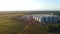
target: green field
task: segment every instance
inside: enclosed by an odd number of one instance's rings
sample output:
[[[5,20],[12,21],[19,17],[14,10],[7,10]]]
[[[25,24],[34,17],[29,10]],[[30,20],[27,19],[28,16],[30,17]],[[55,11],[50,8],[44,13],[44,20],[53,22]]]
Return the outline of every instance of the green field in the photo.
[[[20,15],[22,14],[1,14],[0,17],[0,34],[18,34],[21,30],[22,32],[22,30],[24,27],[21,22],[15,21],[17,20],[12,20],[11,17]]]

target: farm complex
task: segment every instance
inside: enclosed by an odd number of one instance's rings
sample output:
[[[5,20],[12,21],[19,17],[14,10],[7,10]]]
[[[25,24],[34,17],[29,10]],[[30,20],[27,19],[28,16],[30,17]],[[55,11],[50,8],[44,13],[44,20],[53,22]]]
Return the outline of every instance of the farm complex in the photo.
[[[37,11],[35,14],[34,12],[32,13],[29,12],[28,14],[27,12],[25,13],[22,12],[22,13],[17,12],[19,13],[15,12],[17,13],[0,13],[0,34],[59,34],[60,30],[60,19],[59,15],[57,15],[52,12],[50,13],[51,12],[48,13],[44,13],[46,12],[42,13],[40,12],[39,14],[39,11],[37,15]]]

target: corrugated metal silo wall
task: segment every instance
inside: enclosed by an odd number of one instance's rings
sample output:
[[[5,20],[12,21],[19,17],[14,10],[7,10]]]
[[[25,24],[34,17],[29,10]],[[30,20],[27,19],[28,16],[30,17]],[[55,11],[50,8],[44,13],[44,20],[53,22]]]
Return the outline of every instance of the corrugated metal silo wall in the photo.
[[[54,22],[58,22],[58,17],[54,16],[53,15],[53,20]]]
[[[53,22],[53,19],[51,15],[49,18],[50,21],[48,22]]]
[[[43,15],[41,18],[41,22],[45,22],[45,17]]]
[[[34,19],[37,21],[41,22],[41,16],[33,16],[33,20]]]
[[[39,16],[39,22],[41,22],[41,16]]]
[[[44,17],[44,15],[41,19],[41,21],[46,23],[50,22],[54,22],[52,23],[57,22],[58,22],[58,17],[52,16]]]
[[[39,18],[37,15],[36,17],[37,19],[36,18],[37,22]]]

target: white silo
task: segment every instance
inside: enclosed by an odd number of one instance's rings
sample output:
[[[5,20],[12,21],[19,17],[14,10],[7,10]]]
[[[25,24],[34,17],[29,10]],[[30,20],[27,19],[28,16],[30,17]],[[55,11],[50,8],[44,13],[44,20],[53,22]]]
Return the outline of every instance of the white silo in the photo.
[[[39,22],[41,22],[41,16],[39,16]]]
[[[37,20],[36,18],[37,22],[39,19],[39,18],[40,17],[36,16]]]
[[[34,16],[35,21],[37,19],[35,15]]]

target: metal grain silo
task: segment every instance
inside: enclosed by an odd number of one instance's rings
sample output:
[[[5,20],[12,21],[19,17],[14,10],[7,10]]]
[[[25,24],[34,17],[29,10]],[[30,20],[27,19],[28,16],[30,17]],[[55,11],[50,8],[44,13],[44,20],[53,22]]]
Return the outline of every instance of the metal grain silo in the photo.
[[[39,21],[39,16],[34,16],[36,17],[36,21]]]
[[[53,16],[50,16],[50,20],[49,18],[50,21],[48,22],[53,22]]]
[[[52,22],[50,23],[55,22],[59,21],[58,20],[58,17],[53,15],[34,15],[32,16],[34,20],[35,18],[35,20],[40,22],[45,23]]]
[[[41,19],[41,21],[46,23],[51,22],[57,22],[58,21],[58,17],[54,16],[43,16]]]
[[[48,22],[49,18],[48,20],[49,17],[45,17],[44,20],[46,22]]]
[[[57,22],[58,18],[54,16],[50,16],[46,18],[45,21],[46,22]]]
[[[53,16],[53,22],[58,22],[58,17],[57,16]]]
[[[39,22],[41,22],[41,16],[39,16]]]
[[[35,21],[37,18],[35,15],[34,17]]]
[[[45,17],[43,15],[41,18],[41,22],[45,22]]]

